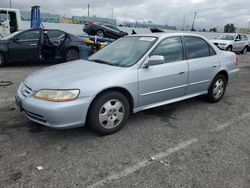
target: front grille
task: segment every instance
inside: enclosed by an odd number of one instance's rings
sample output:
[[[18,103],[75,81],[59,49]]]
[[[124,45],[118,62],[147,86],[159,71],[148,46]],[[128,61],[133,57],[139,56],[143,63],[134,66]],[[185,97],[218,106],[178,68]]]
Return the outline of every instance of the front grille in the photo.
[[[38,114],[33,113],[25,110],[24,112],[29,118],[30,116],[30,118],[42,123],[47,123],[47,120],[42,116]]]
[[[32,89],[24,84],[23,84],[21,88],[21,92],[22,94],[25,98],[31,95],[32,93]]]

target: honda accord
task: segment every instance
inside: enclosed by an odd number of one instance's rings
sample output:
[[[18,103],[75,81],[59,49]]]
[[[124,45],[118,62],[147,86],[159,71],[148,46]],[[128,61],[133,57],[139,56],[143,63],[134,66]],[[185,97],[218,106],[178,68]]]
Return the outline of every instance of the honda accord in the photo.
[[[194,97],[201,95],[205,95],[208,100],[212,102],[217,102],[221,100],[225,92],[227,84],[233,82],[237,77],[239,70],[237,66],[239,61],[235,53],[220,50],[205,38],[199,35],[179,33],[170,34],[164,33],[159,33],[155,34],[126,36],[112,43],[103,49],[94,54],[87,60],[79,60],[72,62],[53,66],[34,73],[25,79],[21,84],[17,92],[16,99],[17,103],[20,108],[29,119],[45,126],[56,128],[70,128],[88,125],[95,131],[100,134],[105,135],[113,133],[119,130],[124,126],[129,114]]]

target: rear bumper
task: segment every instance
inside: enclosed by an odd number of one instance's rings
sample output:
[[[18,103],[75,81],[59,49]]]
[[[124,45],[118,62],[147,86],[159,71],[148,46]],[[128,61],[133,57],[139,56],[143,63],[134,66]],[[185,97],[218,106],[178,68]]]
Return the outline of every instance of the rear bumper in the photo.
[[[77,127],[84,126],[87,114],[88,109],[91,101],[92,101],[92,97],[77,98],[77,100],[69,102],[53,102],[45,101],[37,99],[32,96],[26,98],[22,96],[20,90],[18,90],[17,95],[18,102],[21,109],[27,117],[29,119],[40,124],[50,127],[58,129],[62,129],[73,128]]]

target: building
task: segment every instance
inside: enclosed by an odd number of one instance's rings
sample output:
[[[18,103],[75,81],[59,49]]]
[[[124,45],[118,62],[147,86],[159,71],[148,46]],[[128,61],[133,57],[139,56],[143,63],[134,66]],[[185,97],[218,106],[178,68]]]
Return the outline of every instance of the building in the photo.
[[[59,23],[60,19],[60,15],[47,13],[41,13],[41,18],[42,22],[57,23]],[[27,11],[21,11],[21,19],[24,21],[30,21],[31,19],[31,13]]]
[[[155,24],[150,21],[148,22],[123,22],[123,24],[122,25],[126,27],[144,28],[156,28],[161,29],[172,30],[176,30],[176,26],[169,26],[166,24],[167,25]]]
[[[73,22],[72,18],[69,18],[61,17],[59,22],[62,23],[72,24]]]
[[[237,32],[240,33],[250,33],[250,30],[246,28],[237,28]]]
[[[100,17],[94,16],[90,17],[84,16],[80,17],[82,16],[73,16],[72,19],[73,23],[82,24],[83,24],[89,21],[92,22],[102,22],[114,25],[116,25],[117,21],[114,19]]]

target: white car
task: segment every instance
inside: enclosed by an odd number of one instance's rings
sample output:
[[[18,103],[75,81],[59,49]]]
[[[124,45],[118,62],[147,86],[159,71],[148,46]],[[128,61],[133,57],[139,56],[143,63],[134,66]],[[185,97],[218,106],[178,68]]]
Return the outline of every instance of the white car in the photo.
[[[220,35],[211,41],[219,48],[219,49],[229,51],[240,52],[243,54],[247,53],[248,50],[250,46],[249,45],[249,41],[247,36],[242,34],[230,33],[226,33]]]

